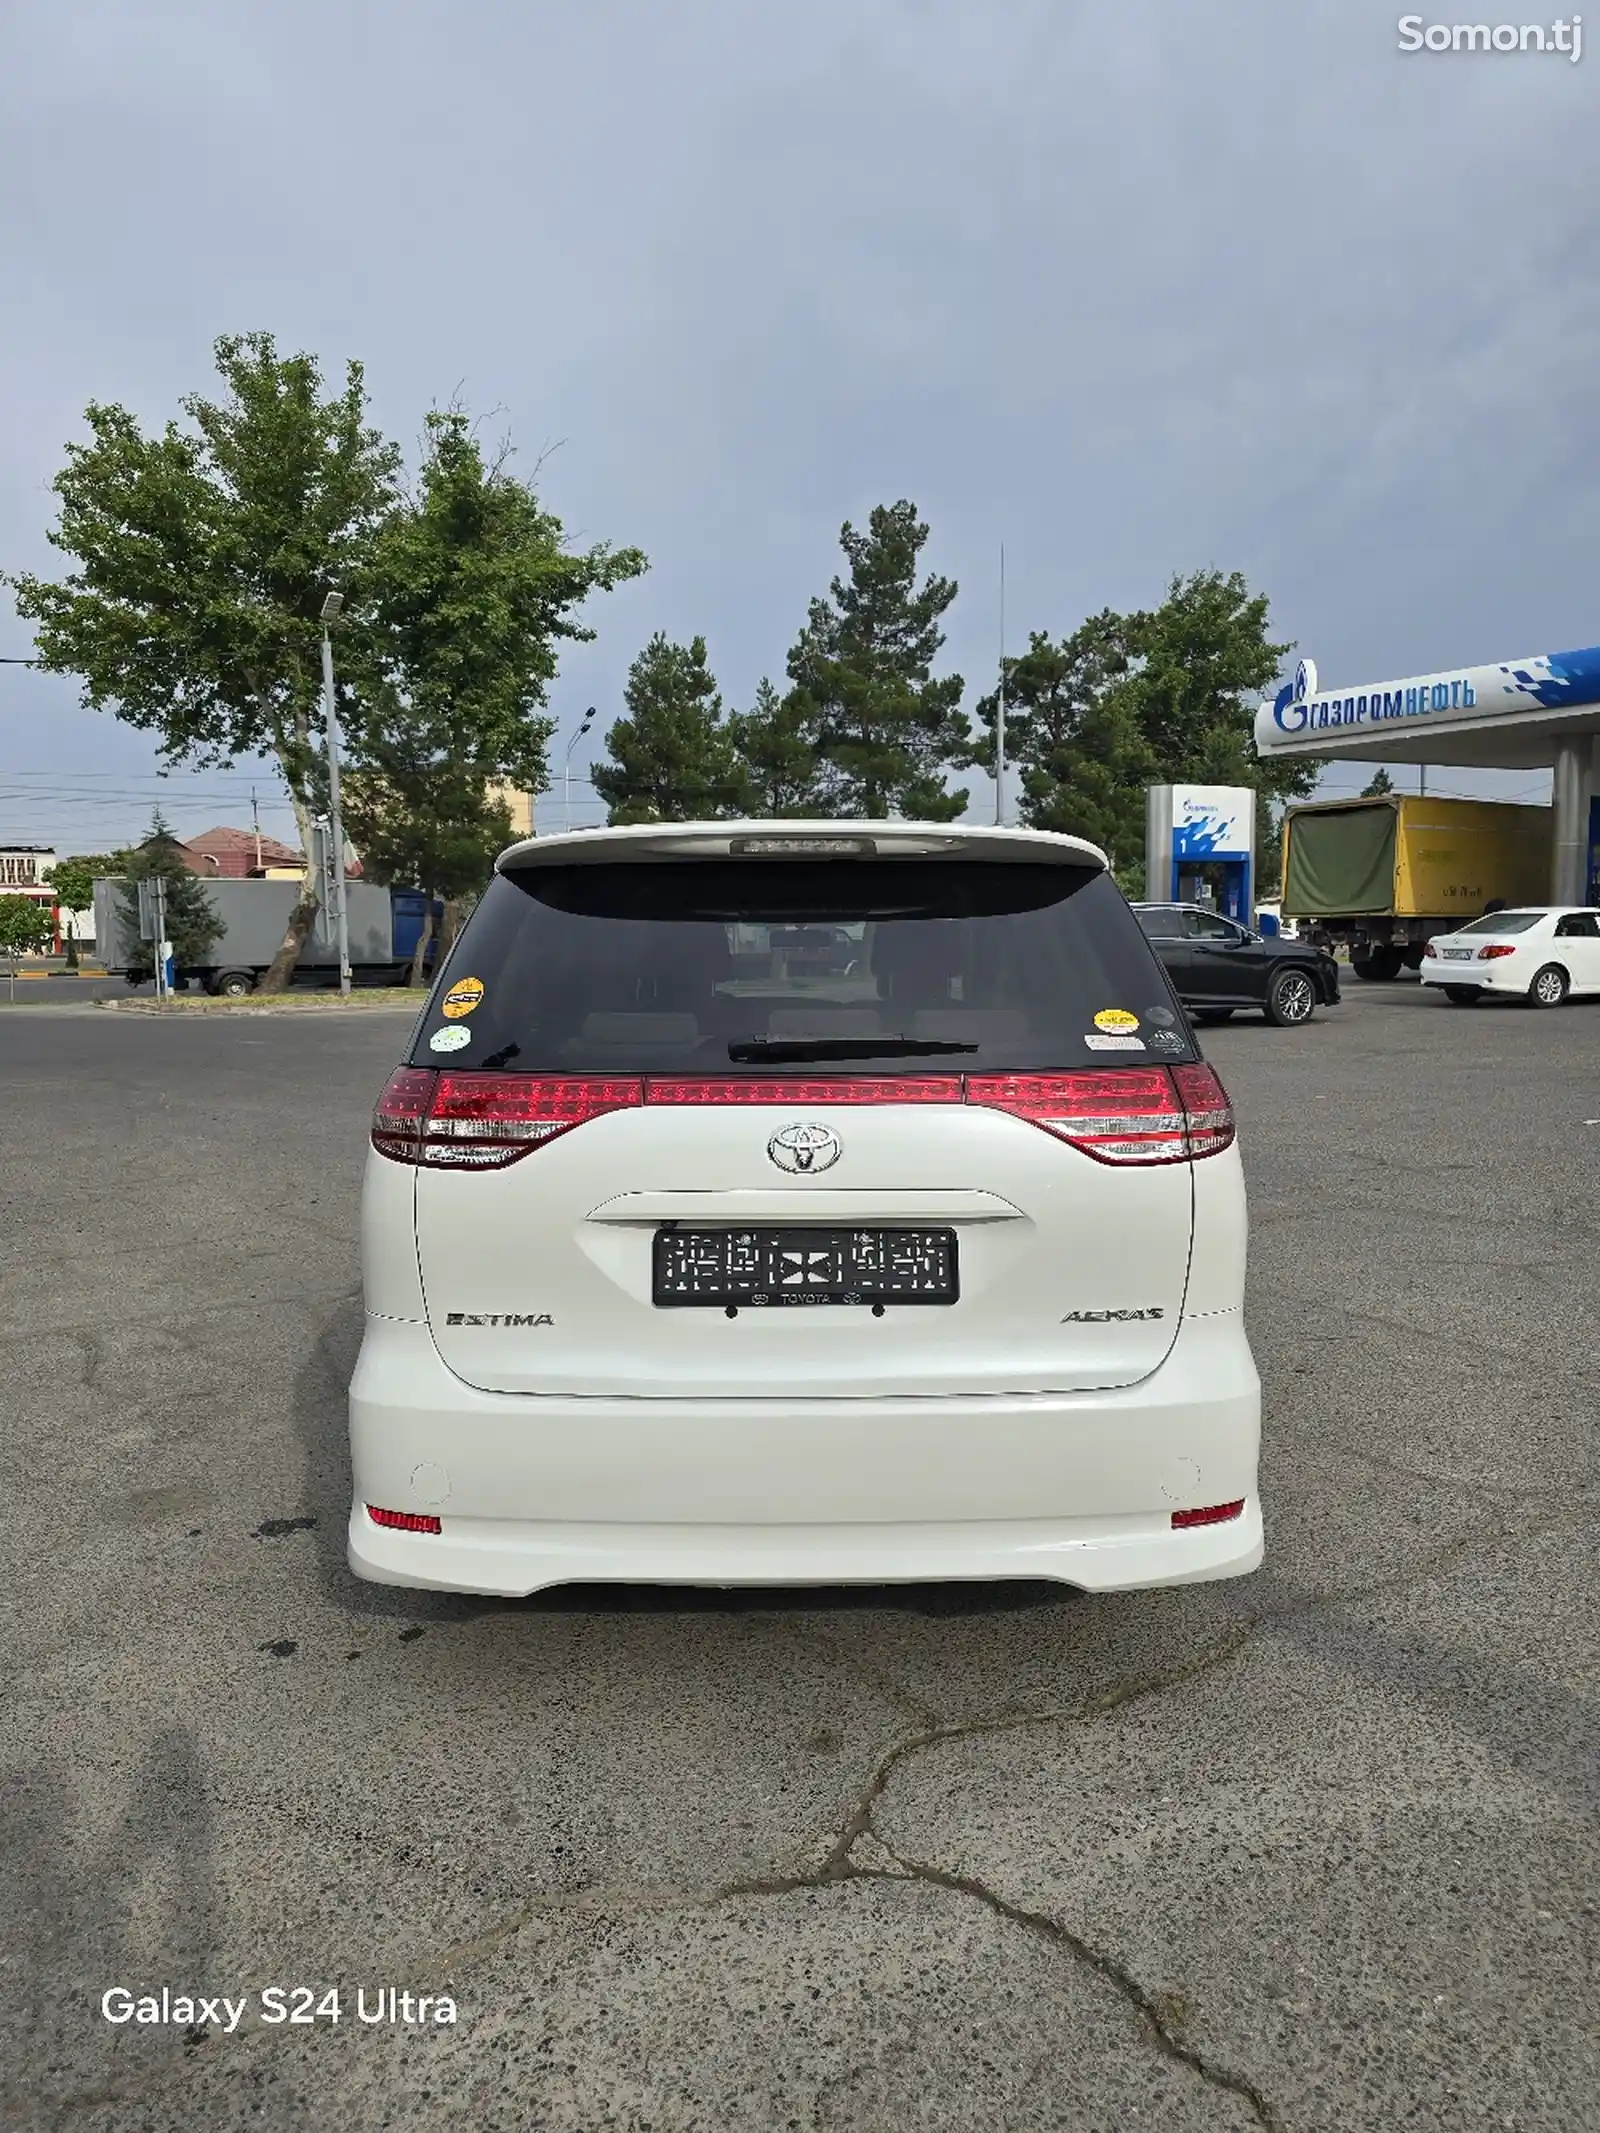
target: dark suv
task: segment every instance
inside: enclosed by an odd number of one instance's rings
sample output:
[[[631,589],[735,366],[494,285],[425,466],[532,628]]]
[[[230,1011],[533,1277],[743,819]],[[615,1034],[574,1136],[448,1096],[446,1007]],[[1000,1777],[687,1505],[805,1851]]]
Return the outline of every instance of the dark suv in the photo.
[[[1318,1005],[1336,1005],[1340,997],[1338,967],[1330,953],[1307,942],[1263,937],[1205,907],[1180,904],[1138,904],[1133,909],[1183,1003],[1198,1022],[1223,1021],[1238,1008],[1259,1008],[1270,1023],[1292,1027],[1310,1021]]]

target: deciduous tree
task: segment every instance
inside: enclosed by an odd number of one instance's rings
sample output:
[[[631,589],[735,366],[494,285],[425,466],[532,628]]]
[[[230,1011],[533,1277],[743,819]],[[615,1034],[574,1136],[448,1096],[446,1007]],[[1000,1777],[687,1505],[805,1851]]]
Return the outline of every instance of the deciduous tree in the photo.
[[[90,404],[87,443],[71,444],[55,486],[61,517],[50,538],[76,565],[60,583],[22,574],[13,581],[18,612],[35,623],[39,659],[49,670],[80,675],[86,702],[156,736],[166,762],[221,765],[242,755],[269,754],[283,773],[308,860],[307,878],[263,990],[285,986],[315,916],[319,891],[309,867],[311,821],[327,804],[319,747],[320,614],[327,591],[362,578],[375,532],[396,503],[400,454],[368,423],[362,366],[351,362],[341,391],[326,395],[314,356],[281,356],[271,335],[255,333],[219,339],[214,350],[223,390],[215,401],[193,393],[181,403],[187,421],[150,434],[119,404]]]
[[[1084,837],[1105,849],[1127,886],[1143,858],[1145,794],[1153,760],[1120,685],[1131,667],[1128,620],[1107,610],[1058,642],[1035,631],[1024,654],[1005,662],[1007,777],[1018,793],[1017,814],[1026,825]],[[997,690],[980,701],[976,714],[985,735],[972,747],[971,760],[993,771],[998,702]]]
[[[34,898],[13,894],[0,895],[0,953],[12,959],[24,954],[41,952],[49,947],[54,935],[52,907]]]

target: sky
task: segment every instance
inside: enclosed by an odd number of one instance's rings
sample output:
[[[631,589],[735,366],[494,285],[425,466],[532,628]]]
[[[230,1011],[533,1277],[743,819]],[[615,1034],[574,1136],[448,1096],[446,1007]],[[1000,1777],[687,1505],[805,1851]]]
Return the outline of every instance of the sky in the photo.
[[[653,631],[705,638],[728,705],[746,706],[839,566],[840,524],[908,496],[933,528],[925,560],[960,583],[944,659],[976,696],[991,687],[1000,650],[999,552],[1006,552],[1005,642],[1156,600],[1176,571],[1240,569],[1331,688],[1599,641],[1600,14],[1592,56],[1401,52],[1397,8],[1336,0],[808,0],[804,7],[706,0],[9,0],[0,28],[0,569],[58,573],[50,484],[89,400],[118,401],[155,426],[211,381],[214,337],[263,327],[338,375],[360,357],[379,425],[413,447],[428,407],[459,398],[513,444],[572,539],[642,545],[650,573],[589,607],[595,642],[569,651],[550,698],[559,725],[541,828],[565,819],[562,760],[587,705],[616,716],[628,665]],[[157,798],[181,835],[224,821],[293,835],[270,765],[158,777],[150,738],[80,705],[73,681],[0,665],[0,841],[97,851],[142,832]],[[1432,789],[1543,798],[1547,780],[1452,771]],[[598,821],[585,741],[572,755],[574,822]],[[32,640],[0,589],[0,657],[26,658]],[[1326,789],[1359,790],[1366,767],[1342,765]]]

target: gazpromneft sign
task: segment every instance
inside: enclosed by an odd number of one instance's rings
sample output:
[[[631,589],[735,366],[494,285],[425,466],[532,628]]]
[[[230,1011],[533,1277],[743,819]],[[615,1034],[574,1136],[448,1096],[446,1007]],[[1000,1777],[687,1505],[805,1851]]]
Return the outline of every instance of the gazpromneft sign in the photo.
[[[1299,745],[1314,753],[1315,737],[1324,732],[1375,731],[1414,721],[1442,722],[1468,715],[1472,722],[1530,711],[1600,704],[1600,646],[1415,677],[1346,692],[1322,692],[1312,660],[1301,660],[1293,680],[1280,690],[1272,706],[1263,705],[1255,722],[1255,742],[1259,754]]]

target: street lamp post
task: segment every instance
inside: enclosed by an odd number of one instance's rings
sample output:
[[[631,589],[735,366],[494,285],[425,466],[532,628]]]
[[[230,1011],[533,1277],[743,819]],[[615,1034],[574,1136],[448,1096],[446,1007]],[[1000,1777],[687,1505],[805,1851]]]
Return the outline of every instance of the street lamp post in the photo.
[[[579,727],[569,741],[565,752],[564,773],[564,830],[571,831],[571,758],[575,746],[587,733],[596,715],[597,706],[589,706]]]
[[[342,996],[348,996],[352,989],[344,857],[344,834],[340,801],[339,732],[330,630],[342,612],[343,596],[336,591],[328,593],[321,612],[322,630],[322,657],[329,798],[329,833],[333,851],[335,917],[339,968],[339,989]]]
[[[997,826],[1005,826],[1006,729],[1005,612],[1005,555],[1003,544],[1000,551],[999,598],[999,676],[996,701],[995,798],[995,821]]]

